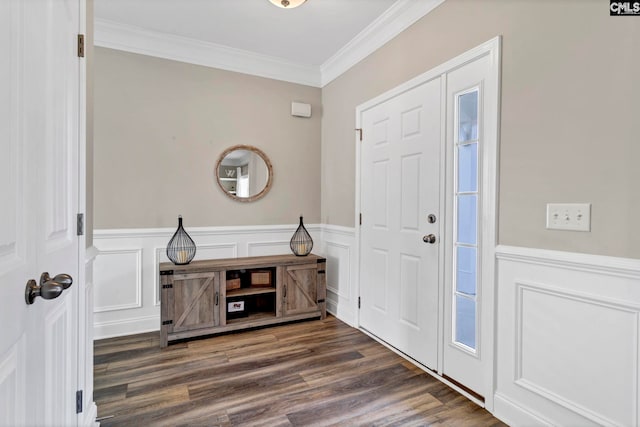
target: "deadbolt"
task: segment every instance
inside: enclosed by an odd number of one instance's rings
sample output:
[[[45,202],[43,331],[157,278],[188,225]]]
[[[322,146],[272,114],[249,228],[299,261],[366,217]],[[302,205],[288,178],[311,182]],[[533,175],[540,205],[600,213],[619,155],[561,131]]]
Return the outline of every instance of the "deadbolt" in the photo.
[[[436,241],[436,236],[433,234],[430,234],[423,236],[423,242],[431,244],[434,244]]]
[[[433,214],[429,214],[427,217],[427,219],[428,223],[432,224],[436,222],[436,216]]]

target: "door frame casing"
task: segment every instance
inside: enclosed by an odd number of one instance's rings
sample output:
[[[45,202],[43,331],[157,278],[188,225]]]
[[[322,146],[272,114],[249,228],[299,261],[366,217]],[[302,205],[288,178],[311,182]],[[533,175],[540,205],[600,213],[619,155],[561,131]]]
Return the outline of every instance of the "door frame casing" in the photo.
[[[478,317],[482,329],[483,357],[487,360],[485,376],[487,384],[484,395],[484,405],[489,411],[493,411],[493,396],[495,392],[495,334],[496,327],[495,298],[496,272],[495,249],[497,244],[499,165],[498,151],[500,122],[501,36],[498,36],[427,71],[388,91],[361,104],[356,107],[356,129],[361,129],[363,112],[439,76],[443,77],[442,84],[445,88],[447,73],[488,54],[490,61],[489,84],[495,88],[495,100],[489,103],[484,113],[487,125],[484,129],[484,145],[479,163],[481,164],[482,201],[479,221],[481,225],[478,230],[481,235],[481,263],[480,267],[482,288],[481,312]],[[361,144],[359,132],[355,133],[356,152],[355,161],[355,266],[355,283],[356,295],[360,295],[361,249],[361,230],[360,226],[361,200]],[[452,212],[445,212],[445,192],[449,161],[446,157],[446,113],[442,119],[441,145],[442,144],[440,163],[442,179],[440,185],[441,194],[440,235],[444,236],[444,226],[452,217]],[[444,311],[444,271],[440,271],[439,296],[438,305],[441,311],[438,327],[438,373],[437,377],[480,404],[473,396],[441,377],[443,362],[444,342],[442,318]],[[361,330],[358,300],[355,300],[353,310],[356,314],[356,326]],[[445,245],[441,244],[439,249],[441,258],[440,265],[445,265]],[[445,103],[447,95],[444,91],[441,95]],[[425,369],[429,374],[434,374],[431,370]]]

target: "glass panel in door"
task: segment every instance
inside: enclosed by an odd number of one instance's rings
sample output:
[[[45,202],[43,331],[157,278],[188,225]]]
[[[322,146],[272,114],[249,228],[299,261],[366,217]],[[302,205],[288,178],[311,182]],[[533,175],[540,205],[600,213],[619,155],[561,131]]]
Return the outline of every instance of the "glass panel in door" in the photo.
[[[476,352],[477,318],[477,304],[478,228],[477,224],[478,208],[478,89],[477,88],[456,96],[456,124],[457,136],[455,140],[455,207],[454,211],[456,227],[454,249],[454,282],[452,303],[453,307],[453,342],[469,351]]]

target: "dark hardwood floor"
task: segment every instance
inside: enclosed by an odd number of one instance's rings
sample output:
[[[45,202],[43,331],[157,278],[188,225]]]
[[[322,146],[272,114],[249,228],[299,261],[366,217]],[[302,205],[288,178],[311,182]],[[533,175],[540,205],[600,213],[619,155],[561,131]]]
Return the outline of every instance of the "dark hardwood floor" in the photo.
[[[162,350],[159,345],[159,332],[95,341],[95,382],[94,397],[97,404],[99,417],[114,416],[101,421],[101,426],[331,426],[504,426],[486,411],[359,331],[330,316],[326,320],[297,323],[173,344]]]

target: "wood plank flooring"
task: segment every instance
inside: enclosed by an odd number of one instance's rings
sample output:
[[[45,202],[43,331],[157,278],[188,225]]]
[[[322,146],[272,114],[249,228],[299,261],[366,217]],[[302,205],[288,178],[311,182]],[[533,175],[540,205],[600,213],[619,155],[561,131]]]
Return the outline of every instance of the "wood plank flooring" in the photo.
[[[102,426],[357,426],[505,426],[486,411],[362,333],[329,315],[325,320],[304,322],[178,343],[161,350],[158,332],[95,341],[94,394],[99,417],[114,416],[100,422]]]

